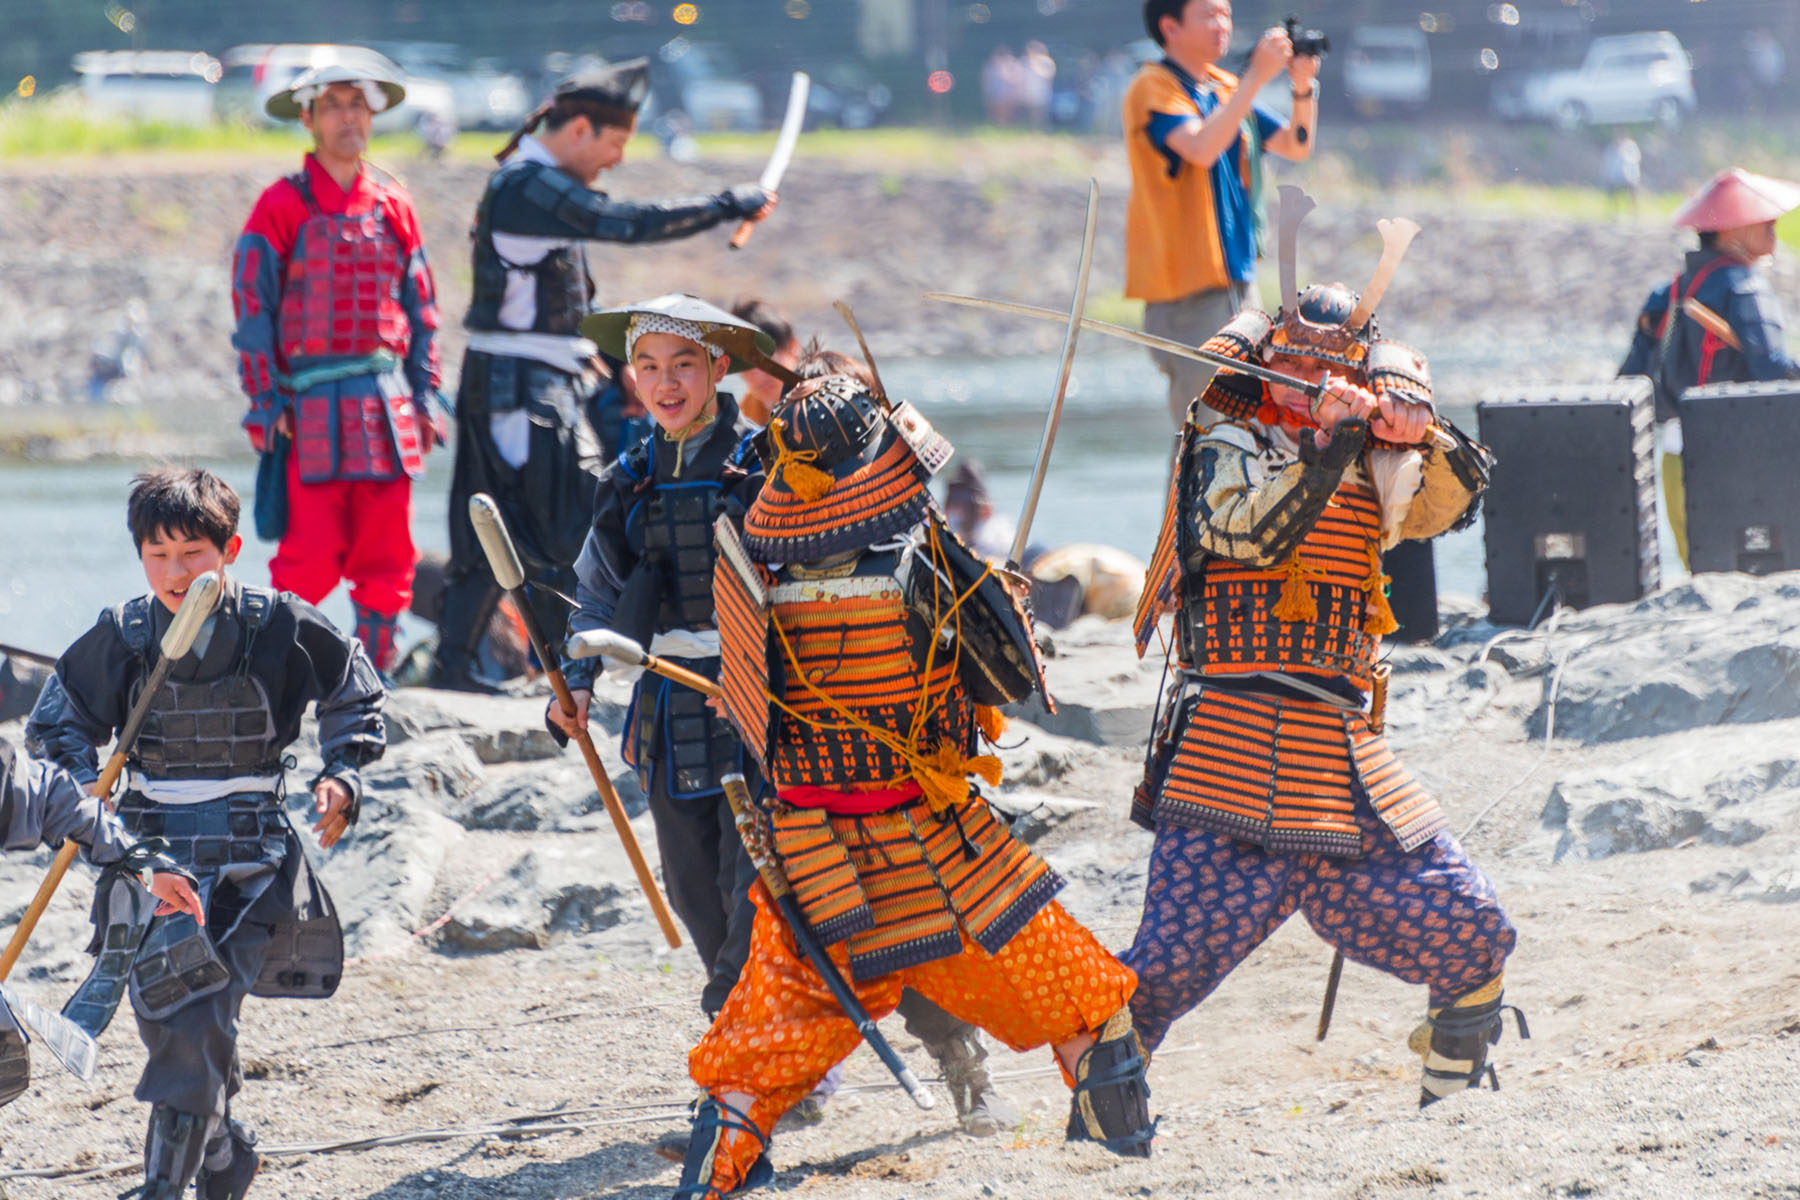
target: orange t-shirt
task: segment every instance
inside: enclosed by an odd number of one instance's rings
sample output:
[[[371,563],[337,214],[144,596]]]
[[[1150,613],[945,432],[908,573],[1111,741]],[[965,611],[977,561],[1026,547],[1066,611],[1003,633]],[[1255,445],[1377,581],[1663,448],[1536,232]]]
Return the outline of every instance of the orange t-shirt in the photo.
[[[1238,86],[1237,77],[1210,65],[1201,79],[1190,80],[1163,61],[1143,65],[1128,87],[1123,103],[1123,120],[1132,179],[1126,226],[1126,297],[1154,303],[1174,300],[1254,277],[1256,250],[1255,216],[1251,210],[1256,153],[1263,139],[1284,126],[1278,117],[1259,106],[1244,123],[1245,131],[1209,170],[1187,162],[1166,147],[1166,136],[1188,120],[1207,117],[1228,101]]]

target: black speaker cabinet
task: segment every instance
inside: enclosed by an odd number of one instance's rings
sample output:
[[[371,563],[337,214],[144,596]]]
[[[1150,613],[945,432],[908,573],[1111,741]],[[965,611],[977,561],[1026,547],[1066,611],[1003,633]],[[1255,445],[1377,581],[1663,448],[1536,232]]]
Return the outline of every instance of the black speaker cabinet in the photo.
[[[1800,409],[1800,383],[1783,382],[1714,384],[1690,389],[1680,398],[1689,557],[1692,571],[1740,571],[1758,575],[1800,568]]]
[[[1431,642],[1440,631],[1437,583],[1433,545],[1429,540],[1399,541],[1383,554],[1383,572],[1390,576],[1389,601],[1398,629],[1386,637],[1386,641],[1411,644]]]
[[[1659,586],[1651,386],[1644,377],[1624,377],[1602,383],[1531,387],[1489,393],[1477,407],[1480,436],[1497,457],[1484,507],[1485,543],[1491,620],[1497,624],[1530,624],[1553,587],[1571,607],[1636,600]]]

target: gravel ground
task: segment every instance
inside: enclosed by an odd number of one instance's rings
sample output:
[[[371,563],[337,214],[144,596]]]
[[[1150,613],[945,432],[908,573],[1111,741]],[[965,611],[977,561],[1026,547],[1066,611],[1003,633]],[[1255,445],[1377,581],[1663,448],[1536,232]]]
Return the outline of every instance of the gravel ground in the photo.
[[[1494,1053],[1504,1090],[1460,1095],[1422,1114],[1415,1110],[1417,1062],[1404,1048],[1424,997],[1379,973],[1348,967],[1329,1041],[1311,1037],[1329,953],[1301,922],[1290,922],[1172,1033],[1150,1074],[1162,1133],[1147,1164],[1060,1142],[1067,1097],[1045,1053],[992,1059],[1023,1123],[990,1142],[959,1135],[945,1112],[913,1109],[865,1049],[848,1060],[848,1086],[820,1125],[777,1138],[777,1190],[860,1197],[1119,1196],[1795,1197],[1800,1194],[1800,976],[1792,952],[1797,892],[1780,890],[1800,859],[1800,791],[1754,755],[1785,763],[1800,731],[1800,694],[1766,694],[1729,729],[1668,730],[1681,711],[1664,687],[1659,734],[1540,744],[1533,722],[1546,688],[1533,648],[1563,657],[1565,694],[1630,712],[1649,669],[1626,670],[1759,597],[1760,627],[1739,639],[1747,653],[1800,627],[1800,588],[1782,578],[1696,584],[1637,606],[1591,610],[1481,666],[1474,662],[1492,627],[1465,623],[1432,648],[1398,651],[1391,728],[1409,763],[1442,798],[1459,829],[1484,814],[1467,844],[1494,877],[1521,933],[1507,992],[1531,1020],[1531,1040],[1508,1033]],[[459,953],[510,875],[458,910],[449,930],[420,939],[393,936],[366,906],[403,843],[379,812],[356,837],[390,852],[337,851],[324,875],[356,922],[352,947],[367,955],[329,1003],[248,1002],[240,1046],[249,1083],[239,1108],[275,1147],[427,1133],[411,1143],[272,1159],[255,1195],[326,1198],[665,1196],[677,1171],[650,1151],[656,1137],[685,1125],[685,1053],[703,1030],[692,953],[663,949],[642,902],[615,888],[572,932],[543,936],[547,948]],[[420,928],[495,870],[550,849],[593,863],[596,884],[623,877],[616,842],[597,814],[492,817],[493,787],[567,776],[523,731],[539,711],[537,699],[475,701],[407,691],[395,697],[397,785],[379,804],[432,810],[439,865],[399,924]],[[1157,671],[1129,659],[1122,631],[1088,624],[1062,637],[1050,678],[1069,720],[1104,732],[1085,742],[1018,725],[1025,741],[1006,754],[1015,797],[1099,802],[1050,825],[1036,843],[1069,881],[1064,902],[1115,949],[1132,938],[1149,839],[1122,819],[1142,748],[1104,740],[1150,703]],[[7,1195],[101,1200],[128,1185],[144,1116],[130,1095],[142,1055],[125,1016],[106,1034],[98,1078],[83,1086],[40,1057],[38,1086],[7,1110],[0,1176]],[[1627,778],[1667,760],[1725,781],[1751,775],[1760,823],[1737,840],[1688,837],[1633,854],[1557,849],[1553,798],[1579,813],[1592,776]],[[65,993],[78,971],[84,889],[64,889],[28,958],[23,987],[46,1001]],[[0,911],[22,906],[42,862],[12,857],[0,875]],[[48,1182],[3,1177],[8,1170],[84,1164],[100,1174]],[[931,1060],[891,1022],[890,1037],[923,1075]],[[1616,814],[1580,818],[1584,830],[1637,828]],[[1721,674],[1695,658],[1694,687]],[[444,754],[453,735],[474,749]]]

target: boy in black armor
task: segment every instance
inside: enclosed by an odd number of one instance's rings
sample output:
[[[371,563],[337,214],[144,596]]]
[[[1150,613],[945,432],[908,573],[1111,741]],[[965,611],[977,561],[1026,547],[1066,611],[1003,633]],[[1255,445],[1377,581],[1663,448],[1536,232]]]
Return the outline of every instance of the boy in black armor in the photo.
[[[229,1119],[230,1098],[242,1083],[235,1048],[238,1014],[244,995],[322,998],[334,993],[342,971],[342,935],[330,897],[313,873],[283,806],[283,753],[298,737],[305,707],[316,704],[323,770],[312,782],[320,845],[328,850],[357,819],[361,768],[384,752],[383,686],[359,643],[340,634],[317,610],[292,595],[253,588],[227,578],[218,607],[163,686],[131,754],[119,816],[135,836],[166,838],[172,859],[197,877],[208,921],[203,929],[188,915],[157,916],[138,890],[112,885],[95,899],[97,966],[64,1010],[75,1023],[98,1035],[128,990],[149,1057],[135,1096],[151,1105],[141,1197],[174,1200],[196,1181],[201,1200],[241,1200],[259,1164],[249,1127]],[[115,736],[154,665],[160,637],[193,581],[236,561],[239,498],[220,478],[201,469],[167,469],[137,476],[128,503],[128,523],[150,586],[150,593],[109,609],[61,658],[27,726],[33,746],[87,784],[97,779],[97,749]]]

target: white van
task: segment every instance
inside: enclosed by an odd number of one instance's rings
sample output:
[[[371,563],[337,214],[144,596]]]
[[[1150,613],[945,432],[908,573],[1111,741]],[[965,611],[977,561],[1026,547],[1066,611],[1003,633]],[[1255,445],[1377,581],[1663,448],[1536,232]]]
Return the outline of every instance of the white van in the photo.
[[[1430,92],[1431,67],[1427,37],[1418,27],[1360,27],[1351,33],[1344,69],[1345,89],[1356,110],[1370,116],[1384,110],[1416,110],[1426,106]]]
[[[80,92],[90,113],[98,116],[185,125],[205,125],[214,120],[214,90],[221,77],[221,63],[204,52],[170,51],[86,51],[73,56],[72,67],[80,76]]]

